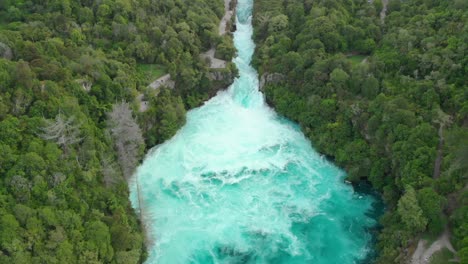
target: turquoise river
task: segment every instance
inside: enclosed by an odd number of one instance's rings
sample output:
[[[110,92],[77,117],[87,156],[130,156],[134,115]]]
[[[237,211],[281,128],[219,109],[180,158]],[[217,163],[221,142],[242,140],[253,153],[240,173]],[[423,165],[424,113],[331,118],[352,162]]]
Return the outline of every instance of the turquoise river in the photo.
[[[175,264],[196,263],[202,264],[219,263],[288,263],[339,264],[360,263],[372,253],[373,243],[369,229],[376,225],[375,219],[369,215],[374,200],[371,196],[355,193],[350,185],[344,183],[345,174],[315,151],[296,125],[278,115],[266,105],[263,94],[258,90],[258,74],[250,64],[255,47],[252,39],[252,27],[251,20],[253,0],[239,0],[237,5],[236,30],[234,40],[238,53],[234,61],[239,70],[239,76],[228,90],[219,93],[201,107],[188,112],[186,125],[170,140],[152,149],[136,172],[131,185],[131,200],[133,205],[142,215],[149,242],[149,255],[147,263]]]

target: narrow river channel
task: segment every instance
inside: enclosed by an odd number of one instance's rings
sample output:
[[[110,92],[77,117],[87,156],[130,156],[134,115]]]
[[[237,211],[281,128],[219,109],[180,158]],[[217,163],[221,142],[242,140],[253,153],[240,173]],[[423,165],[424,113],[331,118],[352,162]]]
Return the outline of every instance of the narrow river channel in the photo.
[[[132,205],[142,212],[148,235],[152,241],[147,263],[175,264],[196,263],[202,264],[217,263],[288,263],[338,264],[359,263],[372,252],[372,235],[367,231],[377,223],[368,213],[372,209],[373,197],[355,193],[352,187],[343,182],[345,173],[325,159],[313,149],[296,124],[279,116],[266,105],[263,94],[258,90],[258,74],[250,64],[255,47],[252,38],[252,27],[251,20],[253,0],[239,0],[237,8],[237,30],[233,36],[238,53],[235,60],[240,76],[228,90],[221,92],[202,106],[189,112],[186,125],[170,140],[152,150],[136,172],[131,190]]]

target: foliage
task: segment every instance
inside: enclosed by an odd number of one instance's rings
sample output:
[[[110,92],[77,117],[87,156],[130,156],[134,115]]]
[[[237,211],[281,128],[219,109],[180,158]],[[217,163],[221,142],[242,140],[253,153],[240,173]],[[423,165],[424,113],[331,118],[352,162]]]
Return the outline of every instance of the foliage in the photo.
[[[157,95],[148,95],[150,98],[150,108],[140,116],[144,131],[146,131],[145,138],[148,145],[157,145],[174,136],[177,131],[186,121],[186,110],[183,102],[181,96],[174,96],[172,91],[168,89],[164,89]]]
[[[221,41],[218,45],[216,49],[216,57],[217,57],[224,60],[231,61],[234,56],[236,51],[232,40],[230,36],[224,36]]]
[[[450,262],[454,257],[453,253],[448,250],[449,249],[443,248],[442,250],[435,252],[431,258],[430,259],[430,264],[445,264]]]
[[[348,56],[347,59],[352,63],[355,65],[360,63],[364,63],[363,62],[366,58],[366,56],[364,55],[351,55],[353,56]]]
[[[132,112],[128,103],[123,102],[113,105],[112,111],[108,113],[108,126],[113,139],[119,162],[123,173],[126,179],[129,180],[138,164],[139,158],[142,154],[143,140],[142,133],[140,128],[133,117]]]
[[[407,248],[416,242],[420,232],[440,233],[445,225],[448,213],[457,248],[463,253],[466,246],[462,242],[466,235],[466,201],[458,197],[459,202],[446,202],[456,197],[466,196],[466,161],[468,145],[467,124],[468,85],[466,81],[468,30],[468,11],[460,8],[461,2],[455,1],[391,0],[384,25],[380,21],[381,1],[305,1],[255,0],[254,35],[257,46],[254,62],[260,73],[281,73],[287,78],[282,83],[268,83],[264,88],[267,100],[280,113],[298,122],[319,151],[332,158],[348,171],[348,179],[352,181],[367,180],[381,193],[387,205],[387,211],[381,218],[382,228],[377,248],[380,254],[378,263],[400,263],[405,261]]]
[[[427,223],[427,219],[424,217],[422,209],[419,207],[418,202],[415,191],[412,187],[408,186],[404,194],[398,202],[397,211],[407,232],[410,232],[414,234],[425,230]]]
[[[167,73],[167,71],[164,66],[157,64],[137,64],[137,72],[139,79],[143,80],[143,84],[148,84],[148,85],[153,81],[159,78]]]
[[[140,224],[128,201],[128,191],[125,179],[131,176],[145,146],[141,134],[145,135],[148,148],[170,137],[185,121],[185,108],[202,102],[191,98],[207,98],[212,92],[213,83],[208,79],[209,70],[198,54],[219,44],[218,25],[224,9],[221,1],[198,0],[194,1],[133,1],[127,0],[79,1],[15,1],[7,0],[0,3],[0,263],[139,263],[145,260],[144,241]],[[145,91],[148,83],[163,71],[170,73],[177,86],[173,92],[151,97],[150,108],[156,110],[136,116],[136,106],[118,102],[134,102],[137,95]],[[159,72],[150,68],[142,65],[158,65]]]

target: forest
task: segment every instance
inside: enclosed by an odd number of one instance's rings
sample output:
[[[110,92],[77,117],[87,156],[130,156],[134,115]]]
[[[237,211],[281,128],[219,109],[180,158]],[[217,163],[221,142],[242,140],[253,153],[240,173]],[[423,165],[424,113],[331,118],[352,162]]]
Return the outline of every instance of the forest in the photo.
[[[460,263],[468,263],[468,183],[468,85],[467,81],[468,3],[462,0],[449,1],[419,0],[402,1],[390,0],[385,10],[381,1],[349,0],[330,1],[320,0],[255,0],[254,18],[256,50],[255,64],[265,84],[262,88],[270,105],[283,115],[298,122],[314,147],[347,171],[347,180],[354,182],[367,181],[381,193],[387,210],[380,220],[381,230],[378,236],[378,263],[406,263],[421,237],[437,237],[447,228],[451,235],[451,241],[458,253]]]
[[[199,105],[218,90],[220,85],[208,77],[210,70],[199,54],[215,46],[221,46],[221,56],[229,60],[232,56],[233,46],[229,38],[218,36],[218,24],[225,11],[222,1],[198,0],[171,0],[157,1],[105,0],[101,1],[79,0],[2,0],[0,7],[0,263],[141,263],[146,257],[144,229],[129,203],[127,181],[141,160],[145,150],[173,136],[184,123],[186,110]],[[175,89],[161,88],[157,91],[147,89],[148,82],[168,72],[175,83]],[[149,103],[148,109],[142,113],[137,98],[142,93]],[[235,72],[231,65],[225,70]]]
[[[222,86],[210,77],[211,71],[199,54],[218,46],[219,56],[228,61],[234,56],[232,40],[218,35],[218,24],[224,12],[222,1],[202,0],[74,0],[2,0],[0,8],[0,263],[140,263],[146,259],[144,228],[129,203],[127,182],[147,149],[172,137],[185,122],[186,111],[203,103]],[[467,79],[468,5],[465,0],[390,0],[385,8],[379,0],[255,0],[254,18],[256,50],[254,62],[265,83],[262,88],[268,102],[281,114],[299,123],[314,147],[347,171],[351,182],[367,181],[381,193],[386,205],[386,212],[380,219],[381,230],[377,240],[378,264],[401,263],[407,260],[421,237],[436,237],[448,229],[460,263],[468,263],[468,87]],[[147,89],[149,82],[165,74],[170,74],[176,88]],[[139,94],[150,103],[147,111],[140,111]],[[235,75],[234,66],[230,63],[225,71]]]

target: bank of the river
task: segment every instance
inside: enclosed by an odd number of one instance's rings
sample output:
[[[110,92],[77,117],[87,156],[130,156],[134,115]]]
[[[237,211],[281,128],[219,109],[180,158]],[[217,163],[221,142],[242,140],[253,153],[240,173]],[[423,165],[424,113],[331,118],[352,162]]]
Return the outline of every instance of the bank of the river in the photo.
[[[377,223],[370,213],[375,200],[372,196],[356,192],[344,182],[344,173],[317,153],[294,123],[279,116],[265,104],[263,94],[258,90],[259,84],[257,71],[250,65],[255,46],[251,38],[253,31],[251,23],[253,0],[239,0],[237,8],[237,25],[234,40],[238,55],[234,60],[239,70],[239,76],[228,90],[221,92],[202,106],[189,112],[186,123],[173,138],[151,151],[134,176],[131,199],[134,207],[141,212],[153,242],[150,246],[148,263],[217,263],[222,262],[251,263],[306,263],[311,262],[319,264],[350,263],[364,260],[372,251],[372,236],[370,231]]]
[[[232,42],[231,29],[229,22],[235,9],[235,5],[236,1],[226,0],[223,3],[223,12],[216,31],[214,34],[218,34],[219,39],[211,41],[208,51],[198,56],[197,60],[202,60],[202,63],[194,63],[187,68],[182,67],[170,67],[170,73],[166,74],[151,82],[148,87],[139,92],[135,99],[140,114],[138,119],[143,131],[147,150],[170,139],[186,122],[186,112],[191,109],[198,107],[211,98],[219,91],[226,89],[234,80],[237,75],[237,70],[235,66],[231,61],[233,54],[227,55],[224,60],[215,57],[216,49],[216,44],[223,43],[228,46],[233,46]],[[184,80],[187,72],[201,76],[200,80],[196,84],[191,81]],[[175,60],[169,64],[175,66]]]
[[[466,248],[464,241],[468,235],[465,227],[467,207],[465,187],[466,183],[467,159],[468,139],[465,104],[468,100],[466,92],[466,75],[462,68],[448,69],[441,63],[426,64],[426,58],[439,58],[443,61],[451,61],[450,65],[466,65],[463,51],[466,47],[464,35],[452,30],[452,25],[464,25],[466,15],[465,6],[455,2],[422,3],[411,1],[355,1],[352,9],[346,2],[329,2],[317,1],[304,3],[275,0],[256,0],[255,5],[255,40],[257,45],[254,64],[263,78],[262,87],[268,102],[281,114],[299,123],[304,133],[318,150],[348,172],[348,180],[352,182],[367,180],[381,194],[387,209],[381,219],[382,228],[378,235],[377,248],[380,254],[376,263],[404,263],[410,259],[421,235],[427,232],[436,237],[441,235],[447,222],[450,227],[448,236],[456,249]],[[424,22],[437,14],[442,18],[436,28]],[[367,60],[357,63],[346,54],[360,54]],[[446,44],[448,38],[458,43],[450,48]],[[450,141],[444,141],[446,132],[452,135]]]

